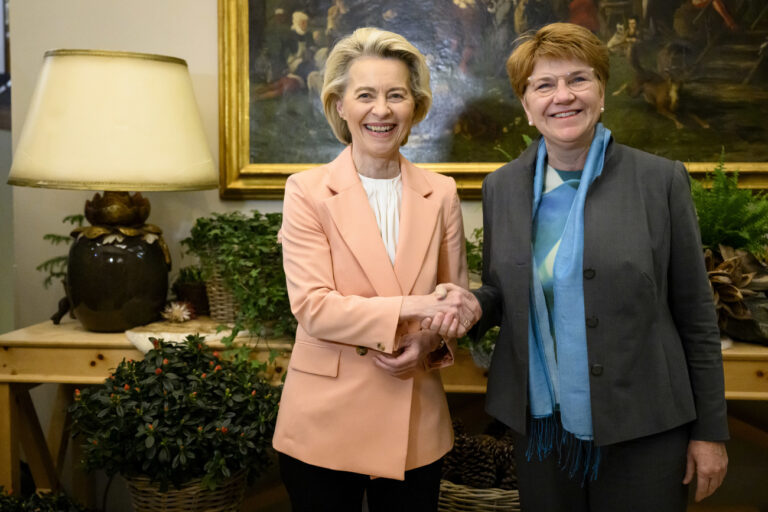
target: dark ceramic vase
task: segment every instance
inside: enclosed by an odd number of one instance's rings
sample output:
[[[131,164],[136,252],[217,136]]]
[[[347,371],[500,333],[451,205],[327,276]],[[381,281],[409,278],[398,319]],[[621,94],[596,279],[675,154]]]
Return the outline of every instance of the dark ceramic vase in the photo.
[[[140,236],[126,237],[120,242],[104,244],[101,237],[90,239],[82,235],[73,242],[69,253],[67,289],[73,312],[87,330],[103,332],[119,332],[157,320],[165,303],[168,287],[168,268],[159,242],[148,243]]]

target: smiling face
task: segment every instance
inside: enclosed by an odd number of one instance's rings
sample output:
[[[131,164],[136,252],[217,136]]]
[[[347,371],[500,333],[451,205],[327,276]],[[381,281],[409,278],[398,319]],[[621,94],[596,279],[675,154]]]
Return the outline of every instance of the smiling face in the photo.
[[[400,147],[411,129],[414,114],[415,102],[410,87],[409,72],[405,63],[397,59],[373,57],[363,57],[354,60],[349,69],[347,85],[343,97],[335,103],[338,113],[346,122],[351,134],[353,150],[365,156],[377,158],[396,158]]]
[[[604,103],[604,92],[597,79],[593,79],[587,88],[573,84],[578,91],[568,87],[569,77],[578,76],[591,68],[586,64],[577,60],[539,59],[530,75],[535,79],[547,76],[557,77],[555,90],[548,95],[538,94],[531,85],[527,87],[522,99],[522,103],[528,118],[544,137],[549,150],[570,150],[589,146]]]

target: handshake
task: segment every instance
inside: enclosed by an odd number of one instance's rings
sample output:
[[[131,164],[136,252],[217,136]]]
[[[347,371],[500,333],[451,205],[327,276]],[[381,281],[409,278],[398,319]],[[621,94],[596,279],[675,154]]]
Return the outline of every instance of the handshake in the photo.
[[[400,313],[400,321],[419,321],[422,330],[405,334],[400,338],[400,349],[393,354],[377,353],[374,357],[374,364],[394,377],[403,378],[410,376],[413,372],[423,368],[429,356],[439,345],[441,338],[457,338],[462,336],[480,319],[481,313],[480,304],[472,293],[452,283],[444,283],[438,285],[433,293],[426,295],[404,296]]]
[[[438,285],[433,293],[429,295],[413,296],[404,297],[403,305],[401,311],[401,318],[409,320],[419,319],[422,329],[430,330],[447,338],[457,338],[463,336],[480,318],[482,311],[479,303],[472,293],[459,286],[452,283],[443,283]]]

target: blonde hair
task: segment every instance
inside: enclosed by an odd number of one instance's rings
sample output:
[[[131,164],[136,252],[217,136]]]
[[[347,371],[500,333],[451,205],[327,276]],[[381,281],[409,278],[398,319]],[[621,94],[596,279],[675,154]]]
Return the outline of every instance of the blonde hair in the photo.
[[[544,58],[583,61],[592,68],[603,92],[609,77],[609,54],[607,49],[597,37],[587,29],[578,25],[567,23],[552,23],[541,28],[535,32],[529,32],[519,37],[515,42],[516,47],[506,62],[506,67],[511,85],[518,97],[522,98],[525,92],[528,78],[532,73],[538,59]]]
[[[424,56],[410,43],[403,37],[398,34],[371,27],[356,29],[352,34],[341,39],[333,48],[327,58],[321,98],[326,118],[335,136],[344,144],[352,143],[351,134],[346,122],[340,116],[336,107],[337,102],[342,99],[348,82],[348,72],[355,59],[362,57],[394,58],[401,61],[408,67],[411,93],[414,99],[414,108],[413,125],[417,124],[425,118],[432,102],[429,71]],[[407,143],[407,135],[401,144]]]

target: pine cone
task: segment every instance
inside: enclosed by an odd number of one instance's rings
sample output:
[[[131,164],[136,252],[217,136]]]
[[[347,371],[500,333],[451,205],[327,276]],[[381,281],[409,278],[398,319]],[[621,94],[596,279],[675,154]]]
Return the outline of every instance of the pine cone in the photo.
[[[484,435],[470,437],[468,449],[464,467],[461,473],[463,484],[478,488],[490,488],[495,485],[496,477],[496,464],[494,458],[494,449],[496,441],[492,436]]]
[[[514,450],[511,433],[510,431],[497,441],[496,461],[497,465],[497,482],[499,488],[506,489],[517,489],[517,481]]]

